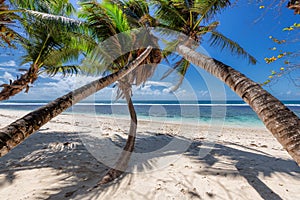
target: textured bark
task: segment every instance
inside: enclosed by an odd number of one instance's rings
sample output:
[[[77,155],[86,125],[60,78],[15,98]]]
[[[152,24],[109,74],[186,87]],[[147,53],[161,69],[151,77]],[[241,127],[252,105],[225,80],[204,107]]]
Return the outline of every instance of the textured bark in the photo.
[[[38,71],[39,71],[37,66],[33,64],[30,68],[25,74],[21,75],[21,77],[14,81],[9,84],[2,84],[0,87],[3,87],[2,91],[0,93],[0,101],[6,100],[15,95],[19,93],[23,90],[26,89],[25,93],[26,92],[27,92],[29,88],[29,84],[32,84],[38,77]]]
[[[128,166],[128,164],[130,160],[131,155],[134,149],[137,127],[137,117],[135,109],[132,101],[131,96],[128,92],[125,92],[125,96],[130,114],[131,119],[129,132],[125,147],[124,148],[117,161],[114,167],[109,169],[105,176],[101,180],[98,185],[102,185],[110,182],[119,177],[124,173]]]
[[[61,97],[38,109],[32,112],[17,120],[11,124],[0,130],[0,156],[4,155],[10,150],[17,145],[23,141],[30,135],[39,129],[43,125],[62,112],[73,105],[85,98],[100,90],[116,81],[125,76],[141,64],[144,59],[148,56],[152,49],[153,48],[149,46],[137,59],[127,65],[116,73],[107,76],[98,80],[94,81],[71,92]]]
[[[187,47],[181,45],[177,47],[178,53],[182,55],[184,58],[205,70],[221,80],[225,83],[247,103],[248,103],[265,125],[279,142],[287,151],[296,162],[300,165],[300,119],[282,103],[265,90],[258,84],[248,78],[244,75],[230,67],[219,61],[194,51]]]
[[[294,10],[294,14],[300,14],[300,1],[296,0],[292,0],[288,2],[287,7],[292,10]]]

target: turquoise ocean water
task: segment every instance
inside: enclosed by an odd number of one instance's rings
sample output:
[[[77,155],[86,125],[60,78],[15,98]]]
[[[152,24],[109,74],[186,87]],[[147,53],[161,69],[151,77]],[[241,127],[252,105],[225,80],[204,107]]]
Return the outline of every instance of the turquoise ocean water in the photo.
[[[249,106],[242,101],[213,102],[209,101],[199,101],[195,102],[187,101],[186,102],[182,101],[135,101],[134,103],[139,119],[170,122],[182,122],[203,124],[212,123],[223,123],[228,126],[249,127],[263,127],[263,124]],[[117,117],[128,117],[128,112],[126,102],[96,101],[97,102],[85,102],[79,103],[66,111],[68,113],[81,113],[95,115],[103,115]],[[46,104],[46,101],[8,101],[0,103],[0,109],[24,110],[31,111]],[[283,103],[289,107],[294,113],[300,117],[300,101],[284,101]]]

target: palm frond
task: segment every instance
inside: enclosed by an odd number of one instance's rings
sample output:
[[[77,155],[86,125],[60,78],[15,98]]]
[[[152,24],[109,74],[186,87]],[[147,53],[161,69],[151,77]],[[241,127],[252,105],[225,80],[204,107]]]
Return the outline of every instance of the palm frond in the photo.
[[[64,63],[73,60],[77,61],[79,56],[90,49],[92,49],[95,44],[89,41],[88,41],[87,37],[77,32],[71,32],[62,24],[58,23],[56,24],[52,23],[48,23],[43,20],[38,20],[34,18],[29,18],[23,25],[28,35],[28,40],[23,41],[22,45],[26,49],[27,53],[23,58],[22,64],[35,62],[39,66],[43,68],[50,66],[60,66]],[[29,25],[35,22],[35,26],[31,26]]]
[[[78,61],[78,57],[79,57],[81,53],[81,49],[73,48],[67,46],[54,51],[53,48],[42,61],[43,65],[43,67],[47,66],[51,66],[60,65],[63,63],[65,63],[73,61]]]
[[[92,75],[96,76],[101,75],[106,71],[107,71],[110,66],[107,63],[103,62],[95,62],[90,58],[88,57],[84,59],[80,65],[79,69],[80,67],[81,72],[87,75]]]
[[[7,47],[11,47],[16,48],[15,44],[14,43],[18,40],[20,39],[21,41],[22,37],[12,28],[16,27],[16,21],[14,20],[19,20],[20,18],[19,16],[15,14],[14,10],[10,10],[8,5],[5,4],[5,1],[0,1],[0,46],[2,47],[6,46]]]
[[[175,63],[174,68],[177,72],[180,77],[176,85],[171,88],[172,91],[176,91],[179,88],[183,81],[187,71],[190,65],[190,62],[183,58],[182,58],[177,62]]]
[[[163,39],[162,42],[164,43],[165,47],[163,49],[162,53],[164,58],[165,58],[174,52],[175,52],[177,46],[180,42],[179,40],[175,40],[169,41]]]
[[[104,10],[105,9],[107,16],[109,16],[109,17],[114,25],[115,25],[115,27],[118,31],[118,33],[122,33],[122,32],[130,30],[130,27],[127,20],[125,15],[123,13],[122,9],[121,9],[116,5],[109,3],[104,3],[100,6],[102,6]]]
[[[231,4],[229,0],[210,0],[200,1],[194,0],[190,9],[190,11],[191,11],[200,15],[202,19],[210,19],[215,15],[220,12],[226,7],[230,6]],[[202,21],[201,19],[200,21]]]
[[[82,62],[80,66],[81,70],[86,73],[90,75],[92,74],[97,75],[101,75],[104,71],[108,70],[112,70],[111,67],[113,63],[118,57],[122,55],[118,40],[113,38],[112,40],[112,37],[109,41],[98,44],[90,53],[86,55],[85,59]]]
[[[10,0],[10,3],[15,7],[19,9],[25,9],[47,13],[54,14],[58,15],[69,16],[74,13],[75,13],[76,10],[72,4],[69,0],[48,0],[44,1],[28,0]]]
[[[199,38],[200,38],[204,35],[215,30],[219,24],[219,22],[215,21],[216,22],[211,22],[210,24],[203,26],[198,26],[196,33],[198,37]]]
[[[149,14],[149,9],[146,1],[140,1],[126,0],[122,1],[112,0],[107,0],[100,3],[85,1],[82,5],[82,9],[80,15],[89,25],[92,30],[93,28],[93,34],[97,36],[99,44],[86,58],[81,64],[81,68],[84,73],[90,73],[97,74],[102,73],[105,71],[116,71],[135,58],[143,51],[143,48],[150,44],[154,47],[158,47],[158,41],[150,33],[148,29],[140,29],[132,30],[132,28],[136,28],[144,26],[145,23],[152,23],[151,18],[147,18]],[[143,63],[145,66],[135,70],[123,79],[122,81],[132,84],[142,84],[151,76],[152,76],[160,56],[157,49],[154,49],[151,54]],[[120,95],[124,92],[124,88],[120,89],[119,93]],[[154,65],[147,65],[153,61]],[[119,88],[125,85],[124,84],[120,84]],[[126,88],[132,86],[126,86]]]
[[[120,2],[115,4],[117,4],[120,6],[124,13],[127,17],[129,22],[130,22],[132,27],[139,27],[144,25],[148,27],[152,27],[156,25],[157,21],[157,20],[150,15],[149,3],[145,0],[125,0],[123,1],[115,0],[112,2]]]
[[[187,21],[188,17],[186,17],[186,13],[180,12],[183,10],[179,10],[176,8],[177,4],[174,5],[172,1],[164,0],[154,0],[152,1],[151,1],[155,9],[155,16],[159,19],[160,23],[167,25],[170,29],[177,30],[181,27],[188,23]]]
[[[43,68],[42,72],[46,72],[48,75],[53,76],[59,73],[62,73],[63,76],[78,74],[80,72],[80,68],[78,66],[74,65],[65,65],[63,66],[50,66],[44,67],[44,70]]]
[[[111,3],[115,1],[105,1],[100,4],[100,3],[90,1],[81,3],[82,8],[79,16],[87,21],[86,22],[93,31],[93,33],[98,39],[99,44],[90,53],[83,62],[81,67],[85,72],[90,73],[101,73],[107,69],[111,64],[115,60],[119,57],[133,50],[133,37],[131,32],[127,31],[131,29],[126,17],[121,8],[116,4]]]
[[[85,19],[89,27],[93,32],[94,36],[96,36],[100,42],[112,36],[122,32],[130,30],[130,26],[129,25],[126,17],[121,9],[116,5],[111,4],[105,1],[105,2],[100,4],[92,1],[90,2],[85,2],[81,3],[81,11],[78,16],[81,18]]]
[[[79,49],[86,54],[90,54],[93,50],[94,49],[95,49],[98,44],[97,42],[86,33],[76,32],[67,32],[66,36],[71,38],[69,38],[70,42],[68,44],[69,48],[72,48]]]
[[[59,15],[55,15],[41,12],[29,10],[23,10],[23,12],[35,18],[35,20],[41,20],[45,22],[43,23],[46,23],[51,24],[49,23],[55,24],[60,23],[60,26],[66,26],[67,28],[71,28],[73,29],[74,27],[79,28],[77,27],[83,26],[83,22],[82,22],[79,20],[74,19]]]
[[[247,52],[237,43],[228,38],[222,34],[216,31],[211,31],[210,45],[218,47],[220,47],[222,51],[225,48],[230,50],[233,54],[237,54],[238,55],[243,56],[249,60],[249,63],[256,64],[257,60],[251,55]]]

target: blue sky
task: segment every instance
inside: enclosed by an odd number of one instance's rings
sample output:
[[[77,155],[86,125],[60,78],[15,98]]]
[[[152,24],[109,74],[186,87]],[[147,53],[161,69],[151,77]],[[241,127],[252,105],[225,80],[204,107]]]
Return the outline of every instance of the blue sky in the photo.
[[[268,49],[275,46],[279,49],[294,51],[298,50],[299,42],[288,43],[280,46],[275,44],[268,36],[272,36],[281,39],[292,38],[297,30],[293,32],[282,31],[283,28],[293,25],[295,23],[300,23],[300,15],[294,16],[293,11],[286,9],[284,6],[280,7],[259,9],[260,4],[252,3],[246,3],[250,1],[241,0],[237,5],[227,9],[219,15],[216,20],[220,21],[219,31],[237,42],[256,58],[259,62],[255,65],[249,65],[247,60],[233,55],[228,51],[210,47],[207,42],[202,44],[203,49],[211,56],[227,64],[240,71],[253,80],[259,82],[264,82],[271,73],[272,70],[277,70],[282,66],[280,62],[275,62],[271,64],[266,64],[264,58],[278,55],[278,53]],[[196,67],[191,67],[181,88],[173,94],[170,89],[179,78],[175,73],[165,80],[159,80],[163,73],[170,67],[164,62],[158,69],[152,79],[142,86],[134,89],[134,99],[151,100],[156,99],[203,100],[216,99],[241,100],[218,80]],[[68,77],[64,78],[59,75],[51,78],[46,75],[42,75],[29,91],[29,94],[22,93],[11,99],[14,100],[52,100],[74,89],[95,79],[97,77]],[[1,50],[0,59],[0,84],[7,83],[10,78],[15,80],[20,63],[19,55],[23,53],[12,50]],[[300,89],[288,78],[281,78],[279,83],[264,87],[272,94],[282,100],[300,100]],[[97,93],[96,96],[92,96],[91,99],[96,98],[97,100],[114,98],[115,88],[109,87]]]

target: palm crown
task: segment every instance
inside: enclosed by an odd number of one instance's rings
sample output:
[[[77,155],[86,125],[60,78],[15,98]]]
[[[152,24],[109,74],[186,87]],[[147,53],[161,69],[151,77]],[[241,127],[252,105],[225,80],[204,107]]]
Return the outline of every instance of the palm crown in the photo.
[[[15,25],[14,20],[16,19],[20,19],[19,16],[9,10],[9,6],[6,4],[5,0],[0,0],[0,47],[6,47],[6,46],[15,48],[13,41],[17,39],[20,39],[21,37],[13,28]]]
[[[75,20],[68,20],[66,16],[70,15],[73,9],[72,5],[67,0],[59,1],[55,0],[43,1],[25,1],[11,0],[12,7],[17,7],[17,10],[8,10],[3,14],[18,17],[18,26],[23,28],[24,37],[19,36],[19,41],[26,53],[23,57],[22,64],[29,63],[30,66],[26,73],[16,80],[6,84],[1,85],[3,88],[0,93],[2,101],[20,92],[25,88],[27,93],[29,88],[29,84],[34,82],[38,77],[41,72],[47,72],[50,76],[62,71],[63,75],[77,73],[78,69],[76,65],[68,64],[73,60],[78,60],[78,56],[85,50],[87,45],[83,45],[82,40],[78,33],[75,32],[78,28],[79,23]],[[31,8],[35,10],[28,10],[25,8]]]
[[[176,48],[177,44],[183,44],[195,49],[202,41],[202,37],[206,34],[210,34],[211,37],[209,43],[212,46],[220,47],[222,51],[225,47],[233,53],[248,58],[250,63],[256,64],[256,59],[248,53],[238,44],[216,30],[216,29],[219,24],[217,21],[212,21],[215,15],[225,7],[230,5],[230,1],[226,0],[171,0],[172,1],[164,0],[152,0],[155,10],[155,16],[159,22],[159,26],[172,30],[170,32],[164,28],[163,32],[166,34],[177,32],[178,33],[183,33],[186,37],[167,42],[165,56],[169,56]],[[183,58],[176,62],[173,68],[167,72],[163,77],[165,77],[175,70],[181,75],[179,82],[173,89],[176,90],[182,82],[190,63]]]
[[[97,74],[107,70],[114,72],[118,70],[124,66],[129,62],[139,56],[148,45],[155,47],[158,47],[157,39],[145,28],[145,21],[138,21],[144,16],[150,16],[148,7],[146,1],[133,1],[104,1],[100,3],[93,1],[85,2],[81,4],[82,8],[79,17],[84,18],[91,31],[91,35],[99,42],[99,47],[95,49],[93,53],[83,64],[83,70],[91,74]],[[131,85],[134,84],[139,85],[145,82],[148,78],[152,76],[156,66],[156,63],[160,63],[161,53],[158,49],[152,50],[150,56],[141,64],[145,64],[145,66],[137,69],[119,81],[119,90],[117,98],[119,97],[123,97],[122,92],[129,90],[131,93]],[[135,28],[140,28],[142,29],[131,30]]]

